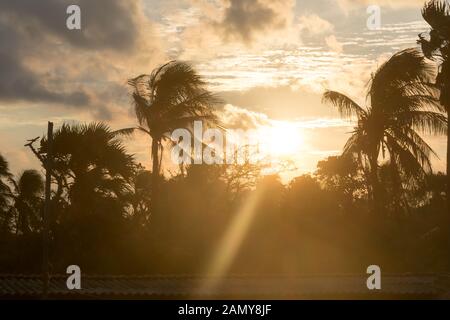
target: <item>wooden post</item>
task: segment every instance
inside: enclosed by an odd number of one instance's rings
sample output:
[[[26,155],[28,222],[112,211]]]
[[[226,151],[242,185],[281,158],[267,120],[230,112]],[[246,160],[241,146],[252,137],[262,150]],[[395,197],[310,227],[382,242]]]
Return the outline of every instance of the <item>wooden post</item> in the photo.
[[[49,236],[50,238],[49,225],[50,227],[49,221],[51,214],[51,176],[53,157],[53,152],[52,148],[53,140],[53,123],[48,121],[47,146],[47,154],[45,164],[46,173],[45,192],[45,205],[43,217],[43,262],[42,268],[43,284],[43,298],[46,298],[48,294],[49,284]]]

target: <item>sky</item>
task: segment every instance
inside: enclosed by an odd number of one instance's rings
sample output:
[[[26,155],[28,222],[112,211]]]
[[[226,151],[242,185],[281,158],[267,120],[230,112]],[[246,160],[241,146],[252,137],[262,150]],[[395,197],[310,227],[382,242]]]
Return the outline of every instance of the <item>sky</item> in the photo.
[[[417,34],[429,30],[420,13],[423,0],[297,0],[39,0],[0,1],[0,151],[9,162],[13,173],[29,168],[39,168],[39,164],[24,144],[26,140],[45,134],[47,121],[53,121],[57,127],[64,122],[106,121],[114,130],[132,126],[135,122],[127,79],[151,71],[160,64],[174,59],[188,61],[206,79],[209,88],[223,99],[225,104],[219,111],[227,125],[234,128],[251,127],[295,128],[288,154],[280,153],[279,157],[287,157],[296,164],[290,175],[314,171],[318,161],[340,153],[353,127],[352,122],[342,120],[333,108],[321,103],[321,94],[328,88],[348,95],[361,104],[365,104],[365,89],[371,73],[395,52],[416,45]],[[125,142],[128,150],[146,167],[150,164],[150,143],[144,136],[137,136]],[[440,157],[433,160],[435,171],[445,170],[445,137],[426,137]],[[81,9],[81,30],[68,30],[66,26],[66,7],[76,3]],[[366,22],[370,15],[366,9],[371,5],[379,5],[381,10],[381,29],[369,30]]]

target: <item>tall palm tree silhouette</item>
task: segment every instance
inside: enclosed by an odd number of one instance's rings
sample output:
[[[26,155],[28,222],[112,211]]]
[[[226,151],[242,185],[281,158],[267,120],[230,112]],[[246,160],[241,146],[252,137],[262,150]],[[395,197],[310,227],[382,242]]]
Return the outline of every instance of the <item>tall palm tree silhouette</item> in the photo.
[[[365,107],[359,105],[350,98],[341,93],[333,91],[326,91],[323,96],[323,100],[337,107],[341,115],[348,118],[357,117],[358,123],[344,148],[343,155],[358,154],[361,163],[367,171],[374,211],[379,213],[382,209],[382,203],[378,173],[380,154],[385,158],[387,153],[391,164],[398,171],[413,177],[422,176],[431,170],[430,156],[435,154],[431,147],[423,140],[418,131],[433,134],[444,134],[447,129],[446,118],[441,114],[442,108],[437,98],[438,90],[426,81],[433,75],[434,67],[425,61],[420,53],[413,49],[407,49],[394,55],[373,74],[368,86],[367,103]]]
[[[163,141],[169,141],[171,131],[180,128],[191,128],[194,121],[202,121],[210,123],[218,123],[213,107],[220,102],[218,98],[206,89],[206,84],[193,68],[186,62],[172,61],[157,68],[149,75],[141,75],[128,81],[133,90],[133,97],[136,116],[139,124],[137,127],[123,129],[116,132],[125,135],[129,135],[136,131],[140,131],[148,135],[151,139],[152,179],[152,200],[154,204],[157,200],[157,193],[163,149]]]
[[[427,37],[420,33],[418,43],[422,44],[422,51],[426,57],[441,62],[439,73],[436,79],[436,83],[441,90],[440,101],[448,115],[450,108],[450,27],[450,6],[447,1],[433,0],[425,4],[422,13],[423,18],[432,28]],[[447,199],[449,199],[450,191],[450,131],[447,131]],[[450,204],[448,203],[448,210],[450,213]]]

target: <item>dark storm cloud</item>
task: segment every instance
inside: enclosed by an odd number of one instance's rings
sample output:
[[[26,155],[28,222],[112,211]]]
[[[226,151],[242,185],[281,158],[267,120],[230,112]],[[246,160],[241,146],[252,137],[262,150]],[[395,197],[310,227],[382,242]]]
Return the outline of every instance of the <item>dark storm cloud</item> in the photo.
[[[22,61],[23,57],[22,50],[27,45],[22,43],[24,39],[10,26],[0,21],[0,100],[6,101],[23,100],[38,102],[61,103],[76,106],[86,105],[89,101],[88,95],[81,91],[75,91],[67,93],[51,91],[43,85],[43,79],[25,66]]]
[[[55,35],[74,46],[93,49],[109,48],[117,50],[128,50],[134,46],[137,36],[137,32],[138,26],[135,20],[136,8],[137,1],[133,0],[94,0],[19,0],[7,1],[0,1],[0,14],[7,15],[13,18],[13,22],[22,26],[32,28],[37,28],[38,33],[49,33]],[[66,12],[67,7],[73,4],[79,5],[81,10],[82,30],[78,31],[68,30],[66,27],[66,20],[68,16]]]
[[[92,90],[88,93],[86,86],[82,86],[83,79],[74,78],[70,71],[60,65],[67,59],[76,59],[76,55],[95,55],[106,50],[126,55],[133,52],[139,37],[138,0],[18,0],[10,1],[0,1],[0,100],[9,102],[20,101],[55,103],[62,105],[95,109],[92,113],[103,119],[112,117],[106,106],[96,107],[97,103],[93,101]],[[65,9],[72,4],[80,5],[82,30],[68,30],[66,26],[66,20],[68,16]],[[93,79],[103,80],[96,70],[92,70]],[[34,58],[35,68],[29,65],[30,56]],[[49,56],[55,57],[56,51],[59,61],[52,61]]]
[[[247,42],[253,40],[255,34],[268,30],[284,28],[288,23],[286,13],[290,12],[292,1],[288,0],[228,0],[228,6],[225,10],[225,14],[223,20],[215,26],[228,38],[240,38]]]

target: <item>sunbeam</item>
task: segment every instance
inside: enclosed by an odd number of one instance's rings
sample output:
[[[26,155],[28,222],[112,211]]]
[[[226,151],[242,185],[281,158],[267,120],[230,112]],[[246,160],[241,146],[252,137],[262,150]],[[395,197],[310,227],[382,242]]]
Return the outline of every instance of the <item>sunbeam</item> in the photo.
[[[226,274],[233,261],[257,213],[257,207],[260,200],[264,193],[265,188],[263,186],[252,193],[236,214],[219,245],[207,269],[206,274],[209,276],[200,289],[201,292],[214,292],[214,291],[220,283],[220,279]]]

